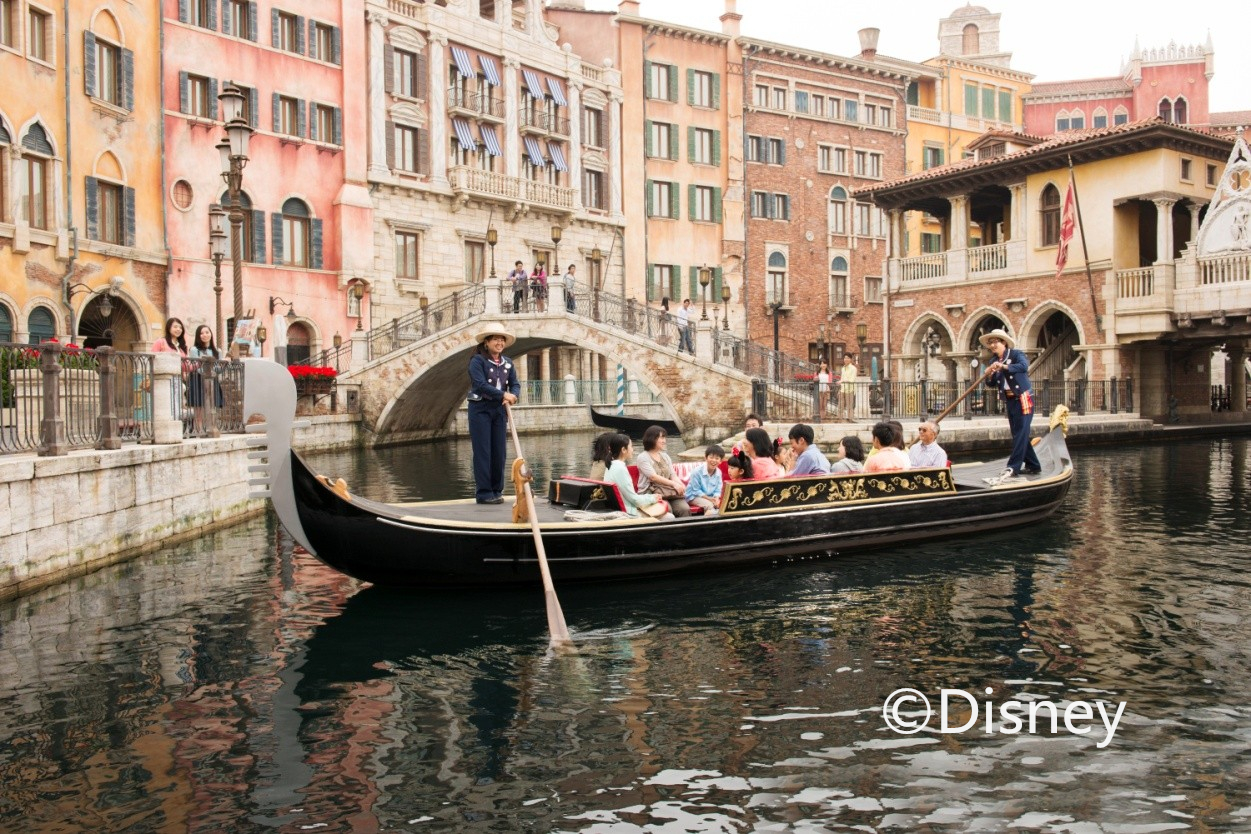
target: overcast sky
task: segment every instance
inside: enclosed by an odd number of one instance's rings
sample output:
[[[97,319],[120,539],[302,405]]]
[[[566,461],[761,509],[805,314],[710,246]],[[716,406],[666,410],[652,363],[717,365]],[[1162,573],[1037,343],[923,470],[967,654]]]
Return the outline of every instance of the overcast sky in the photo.
[[[1235,33],[1247,24],[1232,11],[1241,5],[1233,0],[1138,0],[1132,3],[1092,2],[1088,0],[1050,0],[1044,3],[1018,1],[980,4],[1000,15],[1000,50],[1012,53],[1011,68],[1033,74],[1038,82],[1118,75],[1137,38],[1142,48],[1166,47],[1172,38],[1180,45],[1203,45],[1210,31],[1215,52],[1215,74],[1210,85],[1211,111],[1251,110],[1251,48],[1238,43]],[[870,26],[880,28],[879,53],[919,63],[938,54],[938,20],[962,5],[958,0],[882,0],[875,2],[836,0],[737,0],[744,35],[850,57],[859,52],[858,29]],[[641,15],[718,32],[725,0],[641,0]],[[587,0],[587,8],[616,10],[617,0]]]

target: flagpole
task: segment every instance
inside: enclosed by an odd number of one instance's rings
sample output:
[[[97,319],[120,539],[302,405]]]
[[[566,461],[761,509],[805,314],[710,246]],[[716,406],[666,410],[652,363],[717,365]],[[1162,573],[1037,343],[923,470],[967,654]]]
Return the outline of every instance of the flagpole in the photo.
[[[1079,233],[1081,238],[1086,275],[1091,296],[1092,311],[1094,315],[1096,328],[1103,333],[1102,317],[1099,315],[1092,275],[1090,268],[1088,252],[1083,223],[1079,196],[1075,181],[1074,169],[1071,155],[1068,155],[1068,165],[1070,177],[1070,187],[1073,193]]]

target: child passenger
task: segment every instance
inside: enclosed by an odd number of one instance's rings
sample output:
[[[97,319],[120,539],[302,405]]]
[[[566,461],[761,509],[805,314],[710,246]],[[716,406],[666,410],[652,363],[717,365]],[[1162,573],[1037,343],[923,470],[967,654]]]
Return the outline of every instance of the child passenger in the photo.
[[[707,515],[713,515],[718,512],[723,484],[720,468],[720,464],[725,456],[724,450],[718,445],[707,446],[705,453],[705,466],[692,472],[685,491],[686,499],[689,505],[702,507]]]
[[[753,471],[751,458],[741,449],[735,446],[727,460],[728,481],[734,481],[749,480],[753,479]]]

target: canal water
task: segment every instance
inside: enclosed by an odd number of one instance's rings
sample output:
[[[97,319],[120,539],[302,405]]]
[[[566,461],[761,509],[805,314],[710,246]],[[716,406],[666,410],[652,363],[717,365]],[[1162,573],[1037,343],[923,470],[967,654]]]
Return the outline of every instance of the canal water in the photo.
[[[7,832],[456,832],[1035,831],[1064,832],[1251,831],[1251,608],[1248,438],[1075,450],[1078,477],[1056,518],[1021,530],[832,560],[802,560],[721,575],[559,588],[565,613],[579,640],[576,656],[548,656],[541,592],[395,593],[346,580],[294,548],[267,517],[0,605],[0,830]],[[897,734],[884,723],[883,700],[905,686],[939,701],[941,690],[965,690],[987,703],[1126,705],[1112,738],[1099,720],[1052,733],[1043,708],[1034,733],[987,731],[981,718],[966,732]],[[316,463],[371,497],[397,500],[468,492],[468,443],[459,442],[355,455],[320,455]],[[590,436],[525,438],[532,459],[580,470]],[[954,695],[952,730],[974,709]]]

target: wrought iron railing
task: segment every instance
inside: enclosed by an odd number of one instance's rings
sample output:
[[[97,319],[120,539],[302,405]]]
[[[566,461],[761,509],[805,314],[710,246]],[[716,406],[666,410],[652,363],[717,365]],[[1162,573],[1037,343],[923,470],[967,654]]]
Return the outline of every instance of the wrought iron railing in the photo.
[[[368,359],[373,360],[409,345],[434,333],[457,326],[484,311],[486,288],[482,285],[476,285],[464,291],[457,291],[423,309],[417,309],[370,330],[368,340]]]
[[[616,380],[610,379],[596,380],[577,379],[573,380],[528,380],[523,383],[521,405],[566,405],[570,404],[616,405]],[[624,391],[624,402],[634,404],[659,402],[659,398],[646,386],[627,386]]]

